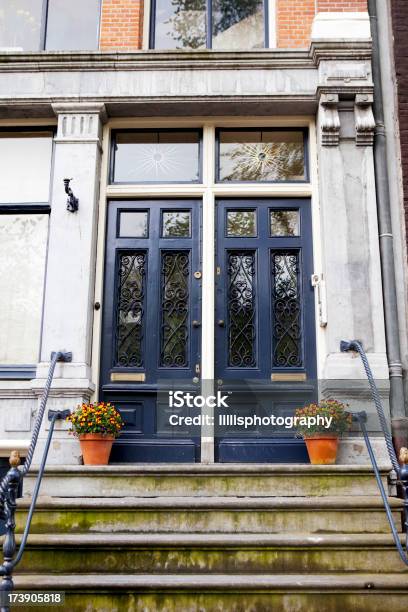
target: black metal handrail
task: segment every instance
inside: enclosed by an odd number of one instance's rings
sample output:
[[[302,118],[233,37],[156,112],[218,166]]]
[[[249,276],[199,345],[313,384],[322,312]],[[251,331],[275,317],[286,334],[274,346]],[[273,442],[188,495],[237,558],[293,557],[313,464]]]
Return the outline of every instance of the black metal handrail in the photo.
[[[400,483],[403,495],[405,538],[405,550],[401,542],[400,537],[393,517],[387,494],[382,481],[378,465],[368,433],[366,426],[367,413],[363,411],[356,413],[352,413],[353,419],[359,423],[380,492],[394,541],[400,557],[404,564],[408,565],[408,465],[404,464],[400,465],[397,458],[393,443],[391,434],[389,430],[380,396],[365,352],[361,342],[355,340],[351,341],[343,341],[339,344],[341,352],[355,351],[359,353],[370,385],[370,388],[386,444],[389,457],[398,482]]]
[[[59,351],[51,354],[51,361],[47,378],[44,388],[39,410],[35,422],[30,444],[24,464],[19,468],[20,458],[18,452],[12,451],[10,458],[11,467],[0,483],[0,516],[5,522],[6,531],[3,546],[3,562],[0,566],[0,574],[3,578],[0,587],[0,593],[4,598],[4,593],[10,593],[14,587],[12,576],[14,569],[20,561],[24,552],[41,483],[56,421],[64,419],[70,414],[70,410],[60,411],[49,411],[48,416],[50,424],[45,446],[32,497],[26,524],[17,554],[16,555],[15,522],[16,502],[18,491],[24,477],[29,471],[36,447],[57,362],[72,362],[72,353]],[[2,598],[0,612],[9,612],[10,608]]]

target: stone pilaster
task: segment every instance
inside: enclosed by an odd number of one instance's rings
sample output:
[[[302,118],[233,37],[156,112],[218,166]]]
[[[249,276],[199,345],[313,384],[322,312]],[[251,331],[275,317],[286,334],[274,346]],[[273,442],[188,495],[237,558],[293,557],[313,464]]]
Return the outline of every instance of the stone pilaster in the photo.
[[[101,150],[102,126],[105,115],[104,104],[84,104],[54,105],[54,110],[58,117],[58,127],[55,143],[48,256],[46,275],[41,354],[41,361],[37,368],[37,374],[33,391],[40,397],[48,369],[51,352],[57,350],[71,351],[73,355],[72,363],[57,364],[48,408],[59,409],[73,408],[78,404],[90,399],[95,387],[90,375],[93,314],[93,301]],[[57,453],[50,452],[49,462],[78,461],[79,449],[76,441],[68,437],[62,423],[54,436],[53,446]],[[79,211],[72,213],[67,210],[67,196],[64,190],[64,178],[71,178],[71,187],[79,202]],[[46,423],[41,434],[45,435]]]
[[[317,19],[313,32],[315,39],[313,43],[319,71],[318,153],[320,220],[322,231],[322,270],[314,270],[323,273],[326,286],[327,324],[321,331],[320,369],[321,373],[320,390],[322,395],[336,397],[349,403],[351,409],[366,409],[369,417],[368,427],[371,432],[379,431],[379,426],[360,360],[351,354],[342,354],[339,347],[341,339],[358,339],[362,341],[386,405],[389,387],[384,327],[373,152],[374,119],[372,111],[373,93],[368,16],[358,16],[359,28],[350,28],[350,17],[332,13],[329,17],[333,30],[321,28]],[[347,40],[348,58],[343,60],[331,56],[331,46],[334,39]],[[351,438],[343,443],[342,457],[351,456],[354,442]]]

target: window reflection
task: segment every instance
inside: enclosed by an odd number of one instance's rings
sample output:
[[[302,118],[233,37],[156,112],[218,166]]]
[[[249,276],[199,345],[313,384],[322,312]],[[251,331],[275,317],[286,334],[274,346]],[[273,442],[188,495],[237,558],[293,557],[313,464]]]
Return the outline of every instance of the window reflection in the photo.
[[[265,46],[265,29],[264,0],[156,0],[154,17],[154,34],[153,47],[157,49],[199,49],[208,46],[218,50],[232,50],[261,48]],[[207,34],[207,22],[209,26],[210,38]]]
[[[185,48],[196,49],[205,47],[206,41],[206,0],[156,0],[155,31],[155,42],[154,47],[158,49],[180,49]]]
[[[44,130],[34,132],[5,130],[0,133],[0,203],[45,203],[49,201],[50,178],[53,140],[53,132]]]
[[[38,51],[44,48],[44,31],[45,33],[45,49],[50,50],[93,50],[98,48],[98,38],[101,0],[0,0],[0,47],[29,51]]]
[[[220,181],[293,181],[306,179],[305,164],[304,136],[302,131],[254,130],[219,130],[219,162],[218,175]]]
[[[279,210],[275,211],[271,211],[270,215],[271,227],[271,236],[299,236],[299,211]]]
[[[261,48],[264,47],[264,5],[263,0],[242,0],[238,1],[224,0],[213,0],[212,5],[212,49],[230,49],[235,50],[244,48],[249,49]]]
[[[122,212],[120,215],[120,220],[119,237],[139,237],[143,238],[148,236],[148,211],[140,211],[138,212],[132,211],[130,212]]]
[[[200,177],[200,132],[196,130],[176,131],[170,130],[166,131],[154,130],[150,131],[117,132],[115,143],[113,181],[134,183],[145,182],[197,182]]]
[[[164,211],[162,215],[162,236],[165,238],[170,237],[168,238],[190,237],[191,234],[190,229],[190,211]]]
[[[41,22],[43,6],[43,0],[0,0],[0,47],[5,48],[12,48],[30,51],[35,51],[40,49]]]
[[[232,210],[227,212],[227,236],[232,237],[256,237],[256,211],[244,210]]]
[[[88,50],[97,49],[98,45],[99,16],[100,8],[100,0],[48,0],[47,30],[46,39],[46,50]]]

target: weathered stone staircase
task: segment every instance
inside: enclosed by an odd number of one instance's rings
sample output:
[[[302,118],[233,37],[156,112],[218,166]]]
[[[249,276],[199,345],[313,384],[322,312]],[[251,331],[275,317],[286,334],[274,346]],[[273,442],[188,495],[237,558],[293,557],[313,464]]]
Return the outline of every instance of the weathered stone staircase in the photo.
[[[396,552],[371,468],[364,466],[256,465],[129,465],[125,466],[50,468],[46,473],[26,552],[15,578],[16,589],[58,590],[67,592],[64,610],[92,612],[177,611],[291,612],[406,611],[408,604],[408,572]],[[20,501],[17,517],[18,529],[22,531],[29,502],[28,496]],[[401,501],[391,499],[396,522],[401,526]],[[25,494],[29,495],[34,485],[35,472],[25,480]],[[382,472],[385,482],[388,469],[384,465]]]

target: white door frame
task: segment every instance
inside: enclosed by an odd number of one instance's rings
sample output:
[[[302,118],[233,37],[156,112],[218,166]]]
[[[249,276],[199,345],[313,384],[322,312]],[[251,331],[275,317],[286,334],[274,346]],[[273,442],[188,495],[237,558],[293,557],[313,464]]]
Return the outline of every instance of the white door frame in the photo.
[[[112,119],[103,129],[102,181],[100,193],[96,269],[95,302],[103,302],[103,280],[105,253],[105,236],[107,201],[116,198],[136,198],[197,197],[203,200],[202,289],[202,301],[201,376],[207,387],[202,391],[209,392],[208,386],[214,378],[214,305],[215,283],[215,201],[217,197],[311,197],[312,208],[314,273],[319,273],[323,271],[320,225],[320,213],[318,196],[316,130],[314,117],[255,117],[224,117],[212,118],[198,117],[194,118],[126,119]],[[309,131],[309,183],[246,184],[220,184],[215,182],[215,129],[224,127],[307,127]],[[203,179],[201,184],[145,184],[108,185],[111,130],[121,128],[183,128],[194,127],[203,129]],[[98,390],[100,364],[102,308],[95,312],[93,335],[92,366],[92,378]],[[316,304],[316,337],[318,377],[320,376],[325,349],[324,329],[319,326],[318,313]],[[214,435],[208,435],[201,440],[201,461],[208,464],[214,461]]]

